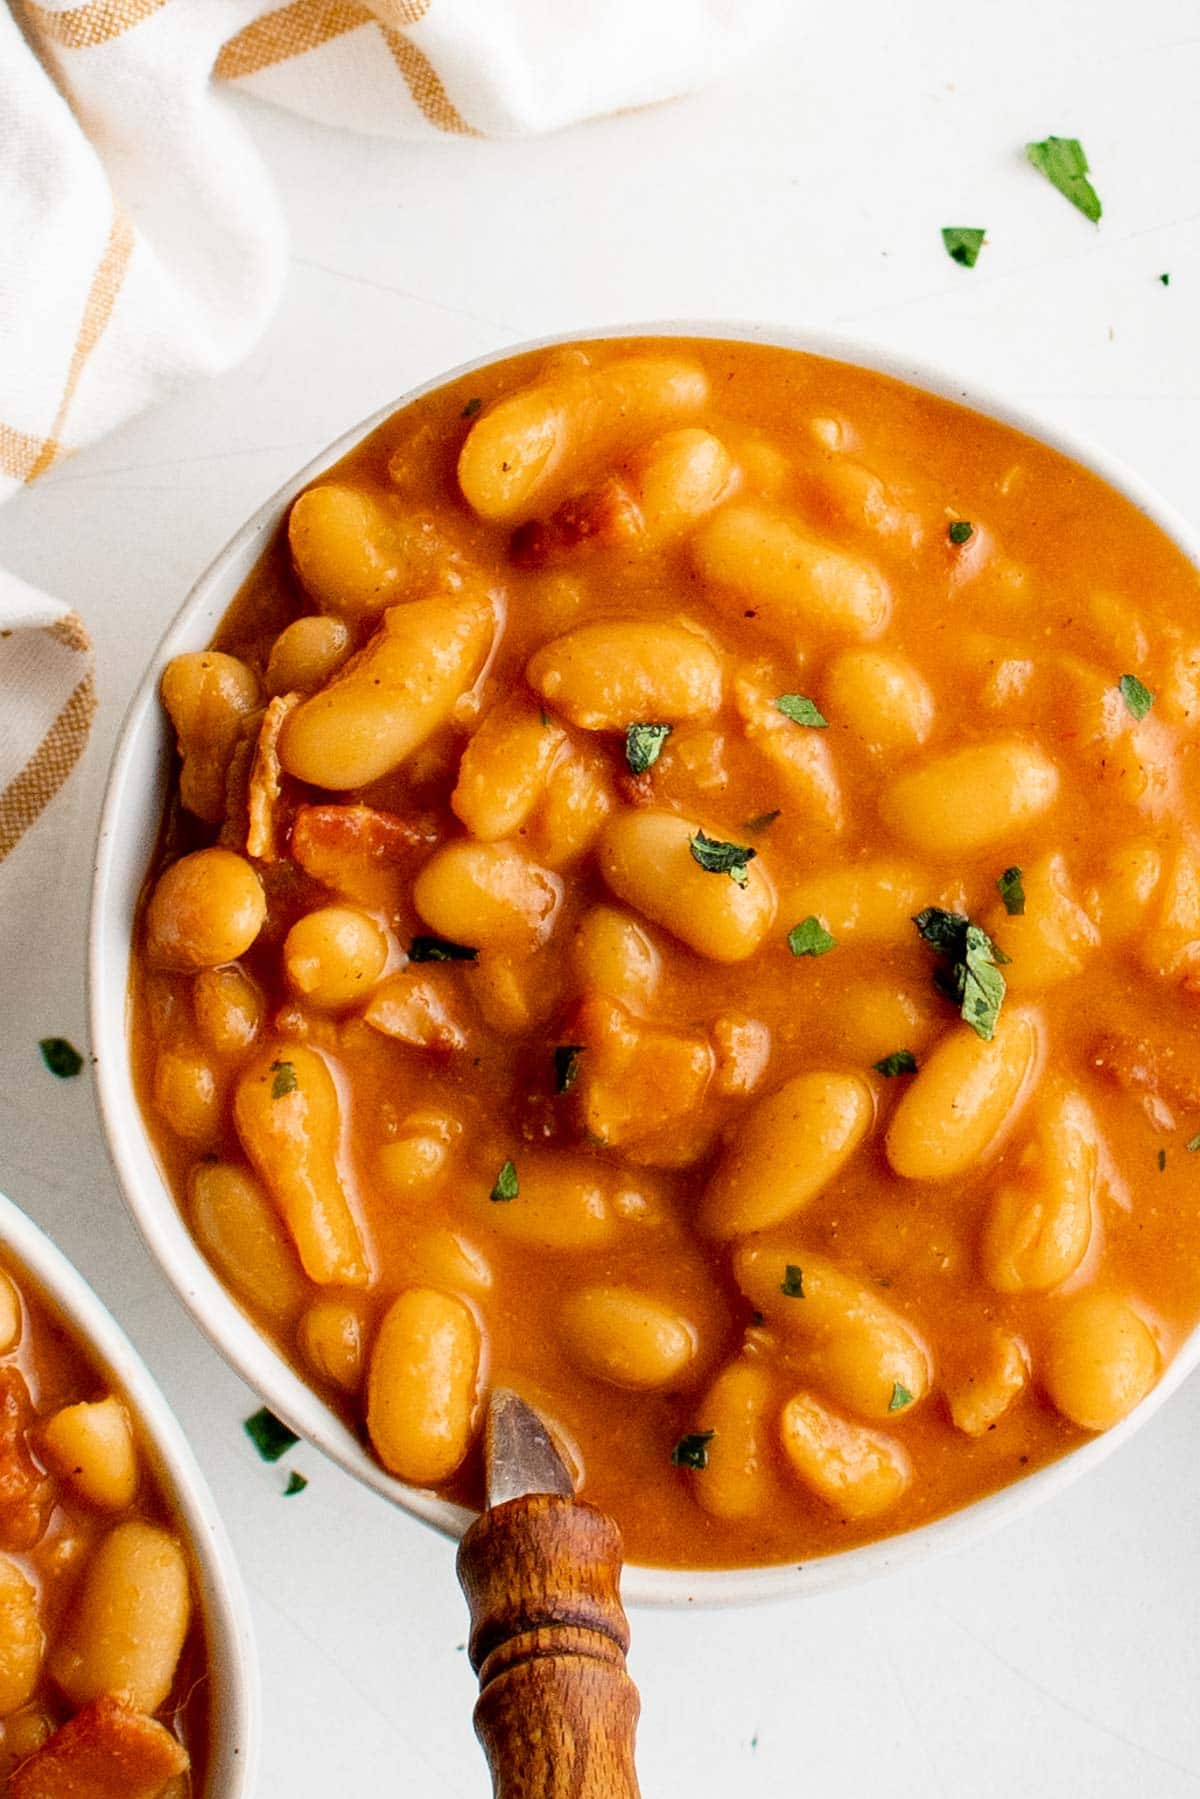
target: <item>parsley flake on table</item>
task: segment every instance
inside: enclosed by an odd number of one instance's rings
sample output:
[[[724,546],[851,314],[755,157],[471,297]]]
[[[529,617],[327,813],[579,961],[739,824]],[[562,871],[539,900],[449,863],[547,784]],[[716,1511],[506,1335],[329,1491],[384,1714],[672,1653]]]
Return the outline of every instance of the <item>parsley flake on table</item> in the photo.
[[[836,946],[837,939],[824,927],[816,916],[810,915],[789,930],[787,941],[791,954],[796,957],[817,957],[825,954]]]
[[[519,1196],[519,1180],[514,1162],[507,1158],[500,1169],[490,1194],[490,1199],[494,1202],[508,1202]]]
[[[409,960],[415,962],[476,961],[479,953],[477,949],[429,935],[416,935],[411,941],[409,949]]]
[[[986,228],[943,227],[941,231],[942,240],[948,256],[958,264],[969,269],[975,266],[981,249],[985,242]]]
[[[626,761],[632,773],[636,776],[643,774],[655,764],[672,729],[671,725],[663,723],[640,722],[627,726],[625,747]]]
[[[708,873],[726,873],[739,886],[745,887],[748,881],[747,864],[758,855],[754,848],[708,837],[701,829],[688,838],[689,848],[694,861]]]
[[[904,1074],[915,1074],[918,1070],[918,1064],[915,1055],[910,1050],[904,1049],[892,1053],[872,1065],[875,1071],[886,1078],[891,1078]]]
[[[1102,215],[1102,203],[1088,178],[1089,164],[1079,139],[1050,136],[1042,141],[1026,143],[1026,154],[1031,164],[1050,181],[1052,185],[1093,223],[1098,223]]]
[[[267,1408],[262,1408],[244,1421],[243,1428],[255,1446],[262,1460],[269,1463],[277,1462],[287,1451],[299,1441],[299,1437]]]
[[[961,546],[969,541],[974,533],[974,527],[972,522],[965,520],[954,520],[949,524],[947,534],[950,542],[957,546]]]
[[[272,1063],[269,1068],[273,1075],[271,1094],[272,1100],[278,1100],[296,1091],[298,1083],[294,1063],[286,1060],[280,1060]]]
[[[308,1478],[294,1470],[290,1472],[288,1482],[284,1490],[283,1497],[289,1497],[297,1495],[305,1490],[308,1484]]]
[[[998,877],[996,885],[1008,916],[1020,916],[1024,914],[1026,901],[1023,885],[1023,871],[1019,866],[1013,865],[1008,868]]]
[[[672,1465],[702,1471],[707,1467],[708,1453],[708,1445],[716,1434],[714,1430],[686,1434],[677,1443],[672,1451],[671,1460]]]
[[[812,699],[796,693],[785,693],[775,698],[773,704],[775,708],[796,724],[816,729],[824,729],[828,727],[828,722]]]
[[[568,1092],[575,1083],[578,1073],[578,1061],[584,1045],[565,1044],[556,1046],[553,1053],[555,1076],[555,1091],[560,1094]]]
[[[785,1277],[780,1286],[780,1292],[790,1298],[804,1298],[802,1267],[789,1263],[785,1267]]]
[[[948,961],[949,967],[934,974],[935,984],[944,995],[959,1006],[961,1016],[984,1041],[991,1041],[1007,988],[999,964],[1009,960],[984,930],[962,915],[931,906],[915,916],[913,922],[922,938]]]
[[[913,1403],[913,1395],[901,1384],[897,1381],[893,1387],[888,1407],[889,1413],[904,1409]]]
[[[1154,694],[1133,674],[1123,674],[1118,681],[1118,689],[1129,713],[1139,722],[1144,719],[1153,704]]]
[[[1169,272],[1163,272],[1156,277],[1160,283],[1165,287],[1170,286],[1171,277]]]
[[[77,1077],[83,1068],[83,1057],[67,1039],[60,1037],[50,1037],[39,1041],[39,1048],[43,1062],[48,1071],[61,1080]]]

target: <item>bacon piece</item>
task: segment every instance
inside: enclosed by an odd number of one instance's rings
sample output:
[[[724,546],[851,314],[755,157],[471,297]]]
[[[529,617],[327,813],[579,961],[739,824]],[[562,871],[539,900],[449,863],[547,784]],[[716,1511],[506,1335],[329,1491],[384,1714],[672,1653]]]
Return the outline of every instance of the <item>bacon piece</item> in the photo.
[[[278,812],[282,791],[281,768],[278,752],[278,740],[285,718],[306,697],[296,691],[272,698],[263,715],[250,768],[248,784],[246,854],[267,863],[278,860]]]
[[[0,1548],[25,1552],[38,1542],[44,1530],[52,1499],[52,1488],[35,1463],[28,1444],[28,1434],[35,1420],[26,1381],[15,1367],[0,1368]]]
[[[439,839],[439,827],[429,818],[410,819],[360,803],[303,805],[298,810],[291,832],[290,855],[312,878],[339,893],[369,906],[394,906],[400,890],[395,868],[417,852],[434,847]]]
[[[547,519],[532,519],[517,527],[510,540],[510,556],[516,567],[541,568],[567,559],[581,549],[611,547],[636,540],[645,529],[641,510],[623,482],[612,476],[597,488],[567,499]]]
[[[247,835],[250,781],[258,736],[264,715],[260,708],[241,720],[240,732],[229,753],[225,776],[225,812],[218,840],[221,846],[240,853],[245,846]]]
[[[1189,1110],[1200,1110],[1200,1073],[1191,1054],[1173,1040],[1111,1030],[1094,1041],[1090,1059],[1095,1069],[1107,1074],[1126,1090],[1150,1095]]]
[[[694,1139],[699,1111],[717,1060],[708,1039],[646,1023],[607,995],[592,994],[581,1003],[570,1033],[581,1049],[575,1090],[586,1131],[606,1146],[624,1148],[633,1160],[665,1165],[691,1159],[697,1151]]]
[[[10,1799],[157,1799],[170,1782],[190,1766],[187,1752],[165,1726],[112,1695],[103,1695],[84,1707],[11,1775],[7,1789]]]

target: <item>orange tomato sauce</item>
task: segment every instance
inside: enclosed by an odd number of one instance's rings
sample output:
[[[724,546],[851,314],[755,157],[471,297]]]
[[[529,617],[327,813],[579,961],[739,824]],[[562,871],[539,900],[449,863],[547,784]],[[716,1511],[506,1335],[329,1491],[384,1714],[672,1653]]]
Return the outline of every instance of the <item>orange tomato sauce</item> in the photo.
[[[278,1215],[287,1155],[246,1146],[292,1045],[316,1050],[335,1080],[336,1174],[369,1269],[365,1284],[325,1289],[349,1317],[340,1383],[321,1376],[300,1326],[320,1287],[305,1276],[264,1307],[250,1278],[232,1279],[240,1300],[356,1430],[380,1319],[412,1287],[449,1293],[475,1320],[481,1347],[465,1455],[433,1484],[468,1504],[482,1497],[477,1425],[488,1383],[512,1384],[543,1409],[579,1458],[583,1494],[619,1519],[632,1560],[696,1568],[802,1560],[926,1523],[1059,1457],[1140,1398],[1200,1316],[1200,1224],[1196,1205],[1200,1080],[1191,1070],[1200,949],[1196,742],[1200,718],[1198,574],[1158,527],[1092,473],[1011,428],[870,371],[761,345],[674,340],[602,343],[504,360],[401,409],[319,482],[368,498],[372,511],[282,531],[231,608],[213,646],[253,672],[239,718],[213,750],[230,797],[227,817],[195,818],[174,795],[151,873],[216,840],[246,854],[246,778],[277,634],[299,615],[340,615],[356,650],[411,603],[482,594],[500,622],[447,718],[383,774],[323,787],[295,707],[278,738],[284,764],[252,864],[265,894],[265,920],[240,958],[252,996],[245,1042],[215,1046],[192,1002],[197,970],[155,955],[142,914],[130,1038],[147,1124],[181,1205],[198,1167],[256,1168]],[[924,907],[971,919],[1010,957],[997,1031],[1032,1017],[1037,1052],[968,1165],[933,1174],[895,1149],[891,1126],[945,1043],[978,1035],[932,981],[953,971],[910,921]],[[411,945],[476,906],[453,859],[440,885],[422,871],[468,834],[450,802],[472,734],[506,704],[557,736],[504,840],[542,896],[506,891],[511,923],[472,960],[408,962]],[[805,1200],[747,1228],[706,1195],[757,1105],[795,1076],[855,1077],[870,1114],[860,1140]],[[716,660],[720,700],[675,718],[652,767],[632,773],[623,728],[656,715],[617,716],[632,651],[584,667],[607,723],[590,728],[556,643],[594,621],[683,629]],[[308,912],[337,903],[364,911],[384,933],[385,962],[351,1003],[313,1004],[287,973],[287,933]],[[463,446],[515,392],[557,394],[562,439],[522,500],[507,462],[474,471],[484,517],[458,485]],[[640,907],[639,836],[616,875],[615,826],[660,812],[747,853],[731,873],[690,864]],[[799,1323],[805,1297],[754,1303],[738,1283],[748,1241],[786,1271],[819,1257],[858,1282],[844,1322]],[[620,1373],[623,1327],[567,1320],[580,1292],[599,1287],[660,1301],[691,1347],[630,1351],[644,1384]],[[680,937],[711,905],[706,888],[693,908],[691,868],[721,896],[746,880],[770,917],[751,951],[725,960]],[[676,1445],[706,1433],[712,1383],[732,1361],[761,1369],[752,1425],[736,1440],[743,1485],[728,1498],[721,1431],[676,1466]],[[303,808],[363,804],[405,822],[387,838],[329,837],[319,879],[291,853]],[[627,379],[577,395],[596,374],[648,356],[685,364],[698,385],[656,415]],[[597,907],[614,908],[649,940],[657,974],[625,981],[586,939]],[[679,482],[660,440],[683,430],[710,433],[730,464],[720,492]],[[384,982],[423,986],[424,1022],[391,1035],[365,1017]],[[799,1393],[815,1402],[817,1440],[797,1455],[783,1445],[783,1408]],[[666,638],[638,691],[686,685],[688,647]],[[885,1505],[845,1465],[881,1454],[900,1471]],[[793,954],[788,933],[808,917],[836,941],[821,954]],[[751,1145],[724,1184],[752,1196],[762,1163]],[[1079,1307],[1097,1292],[1127,1307],[1119,1331]],[[773,703],[786,694],[812,700],[825,725],[799,724]],[[1010,917],[997,881],[1020,868],[1027,911]],[[812,1157],[787,1142],[777,1152],[783,1187]],[[919,1071],[884,1077],[873,1065],[906,1049]],[[947,758],[974,745],[988,755],[962,778]],[[168,1056],[183,1057],[185,1096],[159,1072]],[[564,1247],[553,1219],[592,1217]],[[541,651],[553,671],[532,691],[527,670]],[[490,1197],[511,1161],[518,1195]],[[479,788],[490,803],[501,777],[486,763]],[[922,1368],[919,1394],[887,1370]],[[239,1112],[238,1085],[254,1078],[259,1096]],[[884,925],[861,926],[885,888]]]

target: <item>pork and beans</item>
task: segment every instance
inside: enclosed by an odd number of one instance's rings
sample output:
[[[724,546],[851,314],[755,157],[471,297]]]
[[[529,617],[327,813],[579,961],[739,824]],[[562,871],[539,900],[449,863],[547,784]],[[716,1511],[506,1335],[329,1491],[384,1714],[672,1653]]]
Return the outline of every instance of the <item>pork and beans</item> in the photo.
[[[490,1383],[515,1386],[553,1421],[587,1496],[618,1516],[635,1560],[687,1567],[799,1560],[912,1527],[1009,1483],[1120,1420],[1151,1388],[1200,1313],[1200,783],[1200,580],[1145,515],[1087,471],[999,423],[865,370],[764,346],[680,339],[591,343],[501,362],[410,404],[302,493],[208,649],[175,657],[161,682],[179,769],[139,922],[131,1038],[148,1123],[197,1242],[243,1305],[397,1477],[471,1504],[480,1500],[479,1420]]]
[[[9,1799],[187,1799],[202,1794],[208,1720],[206,1663],[201,1625],[195,1615],[192,1565],[180,1530],[164,1502],[132,1412],[20,1270],[0,1267],[0,1791]]]

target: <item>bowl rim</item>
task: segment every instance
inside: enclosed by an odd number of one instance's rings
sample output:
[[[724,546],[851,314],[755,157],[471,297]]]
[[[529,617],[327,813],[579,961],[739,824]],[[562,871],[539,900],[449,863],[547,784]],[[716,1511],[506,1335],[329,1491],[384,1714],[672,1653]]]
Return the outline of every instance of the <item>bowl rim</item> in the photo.
[[[256,1789],[261,1723],[260,1675],[248,1600],[234,1552],[212,1494],[179,1421],[136,1348],[83,1275],[49,1235],[12,1200],[0,1192],[0,1251],[17,1277],[28,1276],[35,1295],[79,1337],[87,1353],[130,1406],[139,1426],[142,1447],[170,1509],[181,1523],[198,1585],[212,1693],[205,1792],[218,1799],[250,1799]]]
[[[127,894],[131,867],[140,888],[150,848],[122,829],[135,760],[148,735],[166,741],[157,698],[161,668],[176,652],[205,646],[248,569],[265,547],[294,497],[397,411],[469,374],[528,352],[616,339],[697,339],[762,345],[834,360],[902,382],[1028,435],[1095,473],[1147,516],[1200,571],[1200,533],[1120,458],[1026,408],[933,364],[834,330],[698,318],[609,324],[539,336],[476,356],[415,386],[338,435],[258,507],[197,578],[155,649],[120,726],[98,829],[89,931],[88,987],[97,1099],[109,1154],[129,1211],[147,1247],[197,1324],[220,1354],[285,1422],[354,1477],[446,1536],[459,1538],[473,1514],[427,1491],[406,1487],[375,1463],[361,1442],[296,1373],[222,1285],[193,1240],[153,1155],[133,1089],[126,1035],[126,999],[131,917]],[[728,1569],[666,1568],[627,1564],[622,1595],[630,1604],[667,1607],[740,1605],[832,1591],[905,1568],[979,1540],[1062,1491],[1121,1447],[1152,1416],[1200,1362],[1200,1324],[1184,1340],[1156,1386],[1121,1423],[1011,1485],[900,1535],[799,1563]],[[106,970],[110,950],[118,955],[119,982]]]

